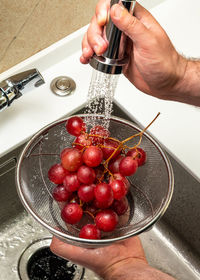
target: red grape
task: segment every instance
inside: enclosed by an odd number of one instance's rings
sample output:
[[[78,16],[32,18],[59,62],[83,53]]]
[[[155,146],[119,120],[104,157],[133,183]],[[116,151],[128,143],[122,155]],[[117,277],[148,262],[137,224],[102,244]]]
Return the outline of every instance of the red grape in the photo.
[[[75,148],[72,148],[72,149],[62,155],[61,160],[62,166],[67,170],[71,172],[76,171],[82,164],[82,152]]]
[[[80,166],[77,172],[77,176],[79,181],[84,184],[89,184],[93,183],[96,177],[96,173],[95,173],[94,169],[93,169],[90,167],[83,165],[81,166]]]
[[[102,136],[100,137],[94,137],[96,136],[91,137],[93,145],[103,144],[105,138],[108,138],[110,134],[108,130],[102,126],[101,125],[97,125],[95,126],[90,130],[90,134],[95,135]]]
[[[56,184],[62,184],[63,180],[65,177],[69,172],[63,168],[64,167],[60,164],[56,164],[54,165],[50,168],[48,172],[48,176],[49,180]]]
[[[146,161],[146,152],[141,148],[135,148],[137,149],[132,149],[127,152],[127,156],[131,156],[133,159],[137,160],[138,164],[138,166],[144,165]]]
[[[86,134],[82,134],[80,135],[75,139],[74,144],[77,149],[82,150],[84,147],[92,145],[92,141],[89,137],[88,139],[88,135]]]
[[[81,217],[82,219],[83,212],[82,208],[76,203],[69,203],[62,209],[61,214],[62,219],[67,223],[71,224],[75,224],[80,221]]]
[[[80,199],[84,202],[88,202],[93,200],[94,196],[94,191],[95,185],[93,184],[91,185],[81,185],[78,190],[78,195]]]
[[[57,201],[62,202],[62,201],[66,201],[70,198],[71,194],[72,193],[68,192],[64,186],[65,185],[57,185],[53,190],[52,194],[54,199]]]
[[[93,202],[93,206],[96,210],[100,209],[104,209],[109,208],[110,204],[108,207],[106,203],[105,206],[103,202],[99,202],[98,200],[94,199]],[[114,201],[114,198],[113,199]]]
[[[93,202],[93,206],[98,210],[96,211],[97,213],[99,209],[106,209],[111,208],[109,207],[113,204],[109,205],[111,204],[108,205],[106,201],[105,202],[101,201],[103,202],[100,202],[98,200],[94,199]],[[114,197],[113,200],[114,202]]]
[[[86,165],[90,167],[97,167],[101,162],[103,158],[103,154],[101,149],[97,146],[88,146],[90,147],[86,148],[83,154],[83,160]]]
[[[95,225],[91,224],[86,224],[80,231],[79,236],[80,238],[91,239],[100,239],[101,237],[100,231]]]
[[[113,173],[119,173],[119,165],[121,161],[124,157],[121,155],[120,155],[115,159],[110,161],[108,166],[109,170]]]
[[[127,211],[128,207],[128,200],[126,196],[125,196],[119,200],[114,200],[113,204],[112,205],[113,210],[117,213],[118,216],[124,215],[123,214]]]
[[[110,139],[105,139],[104,144],[103,142],[103,147],[101,148],[103,153],[103,157],[104,159],[108,159],[119,145],[119,143]],[[121,153],[121,149],[118,149],[115,154],[114,154],[112,158],[114,159],[115,158]]]
[[[114,198],[112,189],[108,184],[104,183],[98,183],[94,189],[94,192],[95,198],[97,202],[98,205],[98,202],[101,207],[99,208],[108,208],[113,202]]]
[[[114,199],[118,199],[117,200],[122,198],[123,197],[127,194],[127,189],[126,185],[123,180],[113,180],[110,184],[111,187],[113,191]]]
[[[75,116],[68,119],[68,120],[66,124],[66,128],[69,134],[73,135],[74,136],[78,136],[83,132],[86,130],[85,124],[82,119],[83,118],[77,117],[79,116]]]
[[[128,191],[130,187],[130,184],[127,178],[123,176],[119,173],[114,173],[113,176],[111,176],[109,180],[109,184],[114,180],[121,180],[125,183],[127,190]]]
[[[134,174],[137,170],[138,166],[137,160],[136,160],[129,156],[125,156],[127,157],[124,157],[121,161],[119,165],[119,170],[120,174],[122,174],[124,176],[130,176]]]
[[[74,171],[73,173],[71,173],[68,175],[66,175],[63,181],[63,184],[67,191],[69,192],[73,192],[77,190],[78,190],[78,189],[80,185],[80,183],[77,177],[77,175]]]
[[[66,153],[72,149],[73,148],[67,147],[63,149],[60,154],[60,157],[61,159],[64,155]]]
[[[105,209],[107,210],[103,210],[99,212],[98,212],[95,218],[95,222],[97,227],[98,228],[103,231],[106,232],[110,232],[114,230],[118,222],[118,218],[117,213],[110,209]]]

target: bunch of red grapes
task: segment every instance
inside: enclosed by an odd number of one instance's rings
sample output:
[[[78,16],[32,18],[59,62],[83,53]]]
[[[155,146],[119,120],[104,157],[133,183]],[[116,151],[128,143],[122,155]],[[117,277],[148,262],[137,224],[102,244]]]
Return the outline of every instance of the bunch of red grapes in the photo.
[[[86,223],[80,228],[79,237],[89,239],[100,239],[103,232],[110,232],[114,231],[118,224],[119,216],[123,216],[126,213],[129,206],[127,196],[130,187],[130,183],[126,177],[134,174],[137,170],[139,166],[143,165],[146,161],[146,154],[144,150],[138,147],[129,148],[125,145],[125,141],[121,142],[115,138],[111,138],[108,130],[99,125],[94,126],[88,134],[86,131],[86,126],[82,118],[76,116],[69,118],[66,124],[67,132],[76,137],[71,147],[64,148],[60,155],[61,162],[54,165],[48,170],[48,177],[50,181],[56,184],[52,194],[54,199],[58,202],[65,203],[61,210],[61,217],[66,224],[74,225],[79,223],[85,214],[89,215],[92,219],[93,223]]]

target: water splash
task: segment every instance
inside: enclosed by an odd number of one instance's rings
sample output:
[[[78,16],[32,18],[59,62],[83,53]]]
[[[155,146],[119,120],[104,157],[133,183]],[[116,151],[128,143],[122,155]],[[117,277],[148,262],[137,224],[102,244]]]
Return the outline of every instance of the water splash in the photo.
[[[85,112],[86,114],[90,114],[91,116],[86,118],[86,123],[87,127],[90,126],[101,125],[106,128],[108,129],[109,125],[109,122],[112,112],[114,95],[118,80],[119,75],[115,75],[103,73],[93,69],[92,76],[89,88],[87,99],[87,104]],[[98,118],[93,115],[97,114],[102,115],[103,118]]]
[[[70,268],[74,265],[71,261],[68,261],[66,264],[67,267]]]

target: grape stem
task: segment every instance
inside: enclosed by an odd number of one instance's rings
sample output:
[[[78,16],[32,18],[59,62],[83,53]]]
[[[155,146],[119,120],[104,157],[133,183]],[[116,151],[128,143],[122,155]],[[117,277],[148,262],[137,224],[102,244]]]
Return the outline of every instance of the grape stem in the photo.
[[[160,114],[160,112],[159,112],[154,119],[150,122],[148,126],[146,127],[140,132],[129,137],[122,141],[121,141],[119,145],[111,155],[105,162],[105,166],[107,166],[107,165],[110,160],[120,148],[124,146],[124,142],[125,143],[138,136],[140,136],[139,142],[133,147],[131,149],[137,148],[141,143],[142,139],[142,136],[144,133],[153,123],[158,117]]]
[[[85,210],[83,212],[89,215],[95,220],[95,219],[94,215],[89,211]]]
[[[107,167],[107,164],[104,165],[103,163],[104,167],[104,171],[102,175],[99,180],[99,182],[102,182],[103,179],[105,174],[108,172],[111,177],[113,177],[113,175]]]
[[[96,134],[88,134],[89,137],[95,137],[103,139],[108,139],[116,142],[121,143],[121,141],[117,139],[111,137],[107,137],[107,138],[104,136],[103,136]]]
[[[133,135],[126,139],[121,142],[123,144],[127,142],[135,137],[140,136],[142,136],[144,133],[153,123],[158,117],[160,115],[160,111],[156,116],[150,123],[147,127],[146,127],[140,132],[134,135]]]

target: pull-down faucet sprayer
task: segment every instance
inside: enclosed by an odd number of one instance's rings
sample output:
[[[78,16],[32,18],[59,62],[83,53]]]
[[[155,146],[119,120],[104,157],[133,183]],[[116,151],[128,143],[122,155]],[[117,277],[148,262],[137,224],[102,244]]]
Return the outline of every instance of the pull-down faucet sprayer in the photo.
[[[105,32],[107,39],[109,43],[108,48],[102,56],[99,56],[95,55],[91,58],[90,63],[91,66],[95,69],[104,73],[111,74],[121,74],[123,65],[127,64],[127,58],[125,54],[126,44],[126,38],[125,34],[120,31],[113,23],[111,19],[110,18],[108,23],[105,27]],[[119,3],[125,7],[131,14],[133,14],[134,8],[136,1],[137,0],[127,0],[129,1],[123,0],[111,0],[111,6],[115,4]]]

